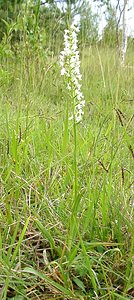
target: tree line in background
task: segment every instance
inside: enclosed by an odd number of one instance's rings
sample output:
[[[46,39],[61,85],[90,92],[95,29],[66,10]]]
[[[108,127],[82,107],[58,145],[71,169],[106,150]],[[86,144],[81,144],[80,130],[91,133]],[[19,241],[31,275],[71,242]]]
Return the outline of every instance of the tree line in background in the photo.
[[[121,1],[117,0],[117,6],[113,7],[110,0],[94,0],[100,5],[105,5],[105,13],[107,21],[107,24],[104,30],[101,39],[99,35],[99,16],[93,13],[90,4],[89,0],[11,0],[0,0],[0,41],[1,45],[0,52],[4,51],[8,56],[12,51],[17,52],[20,44],[29,44],[34,48],[38,47],[41,51],[45,48],[49,51],[55,53],[59,51],[62,45],[63,37],[63,32],[71,18],[75,18],[78,20],[80,29],[79,34],[79,44],[85,47],[95,43],[107,45],[111,47],[120,46],[122,39],[126,44],[125,38],[119,26],[121,17],[123,18],[125,10],[125,6],[120,12],[120,14],[117,19],[116,11],[119,7]],[[134,45],[134,38],[129,38],[131,45]],[[123,2],[127,4],[127,0]]]

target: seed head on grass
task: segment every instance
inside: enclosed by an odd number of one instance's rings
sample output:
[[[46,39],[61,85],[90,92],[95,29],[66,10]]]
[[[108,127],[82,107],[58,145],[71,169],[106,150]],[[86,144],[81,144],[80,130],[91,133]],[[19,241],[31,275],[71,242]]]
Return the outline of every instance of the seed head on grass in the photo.
[[[77,42],[78,44],[77,36],[78,28],[73,23],[70,27],[70,29],[66,29],[64,33],[64,50],[60,52],[60,57],[61,75],[64,76],[67,89],[70,97],[73,102],[73,106],[74,108],[73,112],[73,116],[69,118],[71,119],[75,118],[75,122],[78,123],[82,120],[82,117],[84,113],[83,109],[85,105],[85,102],[84,97],[81,91],[81,83],[82,77],[80,71],[80,63],[78,47]]]

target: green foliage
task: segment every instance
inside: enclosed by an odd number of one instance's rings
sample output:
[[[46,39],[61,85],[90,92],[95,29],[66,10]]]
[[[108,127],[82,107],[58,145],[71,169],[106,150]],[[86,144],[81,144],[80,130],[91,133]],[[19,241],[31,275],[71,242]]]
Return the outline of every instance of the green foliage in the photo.
[[[52,3],[47,5],[41,5],[41,1],[32,1],[28,2],[16,3],[16,11],[12,3],[9,7],[7,3],[8,10],[3,4],[1,14],[3,14],[1,33],[1,41],[2,47],[1,52],[1,56],[11,53],[21,51],[22,47],[35,49],[36,50],[43,51],[47,49],[52,52],[59,51],[62,43],[63,33],[65,26],[64,15],[61,11],[56,4]],[[14,14],[11,14],[12,10]]]
[[[68,26],[68,22],[77,14],[81,15],[80,16],[80,32],[79,37],[80,43],[87,45],[95,42],[98,37],[98,33],[97,16],[92,14],[90,6],[87,2],[80,2],[76,1],[66,2],[66,7],[64,4],[64,9],[58,7],[56,2],[52,1],[48,1],[48,3],[43,4],[40,0],[36,1],[32,0],[27,2],[24,1],[2,2],[0,15],[2,15],[1,24],[1,34],[0,32],[1,45],[2,45],[0,53],[1,57],[5,57],[10,54],[11,57],[14,52],[16,53],[20,52],[23,47],[36,50],[43,51],[47,48],[48,53],[56,53],[60,51],[63,41],[63,35],[64,29]]]
[[[106,299],[113,300],[120,299],[129,300],[133,299],[133,249],[134,245],[133,230],[133,160],[134,156],[133,143],[133,106],[134,84],[133,47],[128,48],[126,60],[127,67],[119,68],[116,50],[112,48],[91,45],[81,50],[81,70],[83,77],[82,87],[86,105],[83,121],[73,130],[73,124],[68,119],[68,109],[66,109],[66,101],[71,107],[69,95],[65,89],[63,80],[60,75],[59,64],[59,55],[48,55],[48,51],[58,53],[62,43],[63,29],[66,25],[65,12],[61,13],[55,4],[40,6],[40,1],[32,1],[28,3],[16,3],[16,10],[21,5],[18,15],[13,18],[5,18],[2,22],[4,28],[0,48],[0,198],[0,298],[5,300],[9,298],[16,300],[33,299]],[[86,15],[86,6],[80,22],[85,25],[91,12],[90,7]],[[85,44],[90,44],[92,40],[91,31],[86,36],[86,29],[84,33]],[[96,22],[93,16],[92,23],[88,23],[87,30]],[[81,37],[82,27],[80,27],[80,39]],[[76,140],[74,138],[77,130]]]
[[[80,13],[80,29],[79,38],[81,45],[86,46],[97,42],[98,38],[98,16],[92,13],[91,7],[89,3],[88,4],[85,0],[81,8]]]
[[[63,32],[65,28],[66,24],[65,23],[64,16],[65,14],[61,12],[61,10],[54,4],[53,4],[49,6],[45,6],[41,8],[39,22],[39,26],[41,30],[44,28],[46,35],[46,40],[45,38],[46,44],[46,46],[49,50],[55,52],[53,53],[59,52],[60,49],[63,42]]]
[[[7,33],[7,27],[5,22],[4,21],[8,22],[7,23],[11,22],[15,22],[16,20],[16,18],[20,11],[22,2],[24,1],[20,0],[0,0],[0,40],[2,40],[4,33]]]
[[[133,299],[133,280],[132,276],[133,252],[133,151],[133,126],[132,109],[134,89],[133,82],[133,69],[117,69],[117,56],[115,50],[91,46],[81,52],[83,81],[83,90],[86,100],[85,115],[82,123],[78,124],[77,131],[77,165],[78,197],[74,199],[74,151],[72,123],[66,120],[65,112],[67,95],[59,70],[58,57],[47,58],[31,49],[28,58],[26,50],[22,48],[22,56],[6,56],[6,63],[1,63],[0,74],[0,169],[1,173],[0,185],[0,282],[2,299],[7,299],[9,295],[14,299],[44,298],[59,299],[71,298],[78,299],[94,299],[97,293],[99,298],[115,300],[120,299]],[[133,62],[133,52],[130,48],[127,55],[127,63]]]
[[[134,37],[128,37],[128,47],[134,49]]]
[[[107,45],[111,47],[114,47],[118,45],[119,41],[119,34],[117,26],[116,13],[115,7],[114,9],[111,5],[109,7],[108,5],[106,18],[107,20],[107,24],[104,29],[102,41],[105,45]]]

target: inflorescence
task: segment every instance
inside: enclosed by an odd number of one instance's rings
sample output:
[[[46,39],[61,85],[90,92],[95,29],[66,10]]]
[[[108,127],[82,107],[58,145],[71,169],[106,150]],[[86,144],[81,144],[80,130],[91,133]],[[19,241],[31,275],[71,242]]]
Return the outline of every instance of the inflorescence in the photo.
[[[83,109],[85,105],[85,102],[84,97],[81,91],[81,87],[82,87],[81,83],[82,77],[80,71],[80,61],[79,57],[77,33],[79,30],[76,25],[72,24],[70,27],[70,29],[66,29],[64,33],[64,50],[60,52],[60,57],[61,75],[65,77],[66,87],[70,95],[74,102],[74,110],[73,114],[75,118],[75,122],[78,123],[82,120],[82,117],[84,113]],[[72,117],[69,119],[73,119],[73,115]]]

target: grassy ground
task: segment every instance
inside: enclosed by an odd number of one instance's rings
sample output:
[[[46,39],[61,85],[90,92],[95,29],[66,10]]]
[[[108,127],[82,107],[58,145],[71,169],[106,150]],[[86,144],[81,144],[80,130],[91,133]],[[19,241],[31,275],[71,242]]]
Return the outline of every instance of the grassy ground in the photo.
[[[115,51],[111,49],[102,48],[98,50],[94,47],[81,51],[81,63],[83,79],[83,91],[86,101],[84,121],[77,125],[77,196],[74,192],[75,188],[74,141],[72,124],[67,122],[65,112],[67,95],[58,65],[58,58],[51,59],[45,56],[26,52],[23,48],[20,56],[1,61],[0,76],[0,209],[0,297],[5,300],[10,298],[15,300],[32,299],[104,299],[108,300],[125,299],[133,299],[133,209],[134,179],[133,175],[134,165],[133,134],[134,74],[133,53],[128,50],[127,66],[120,70]]]

